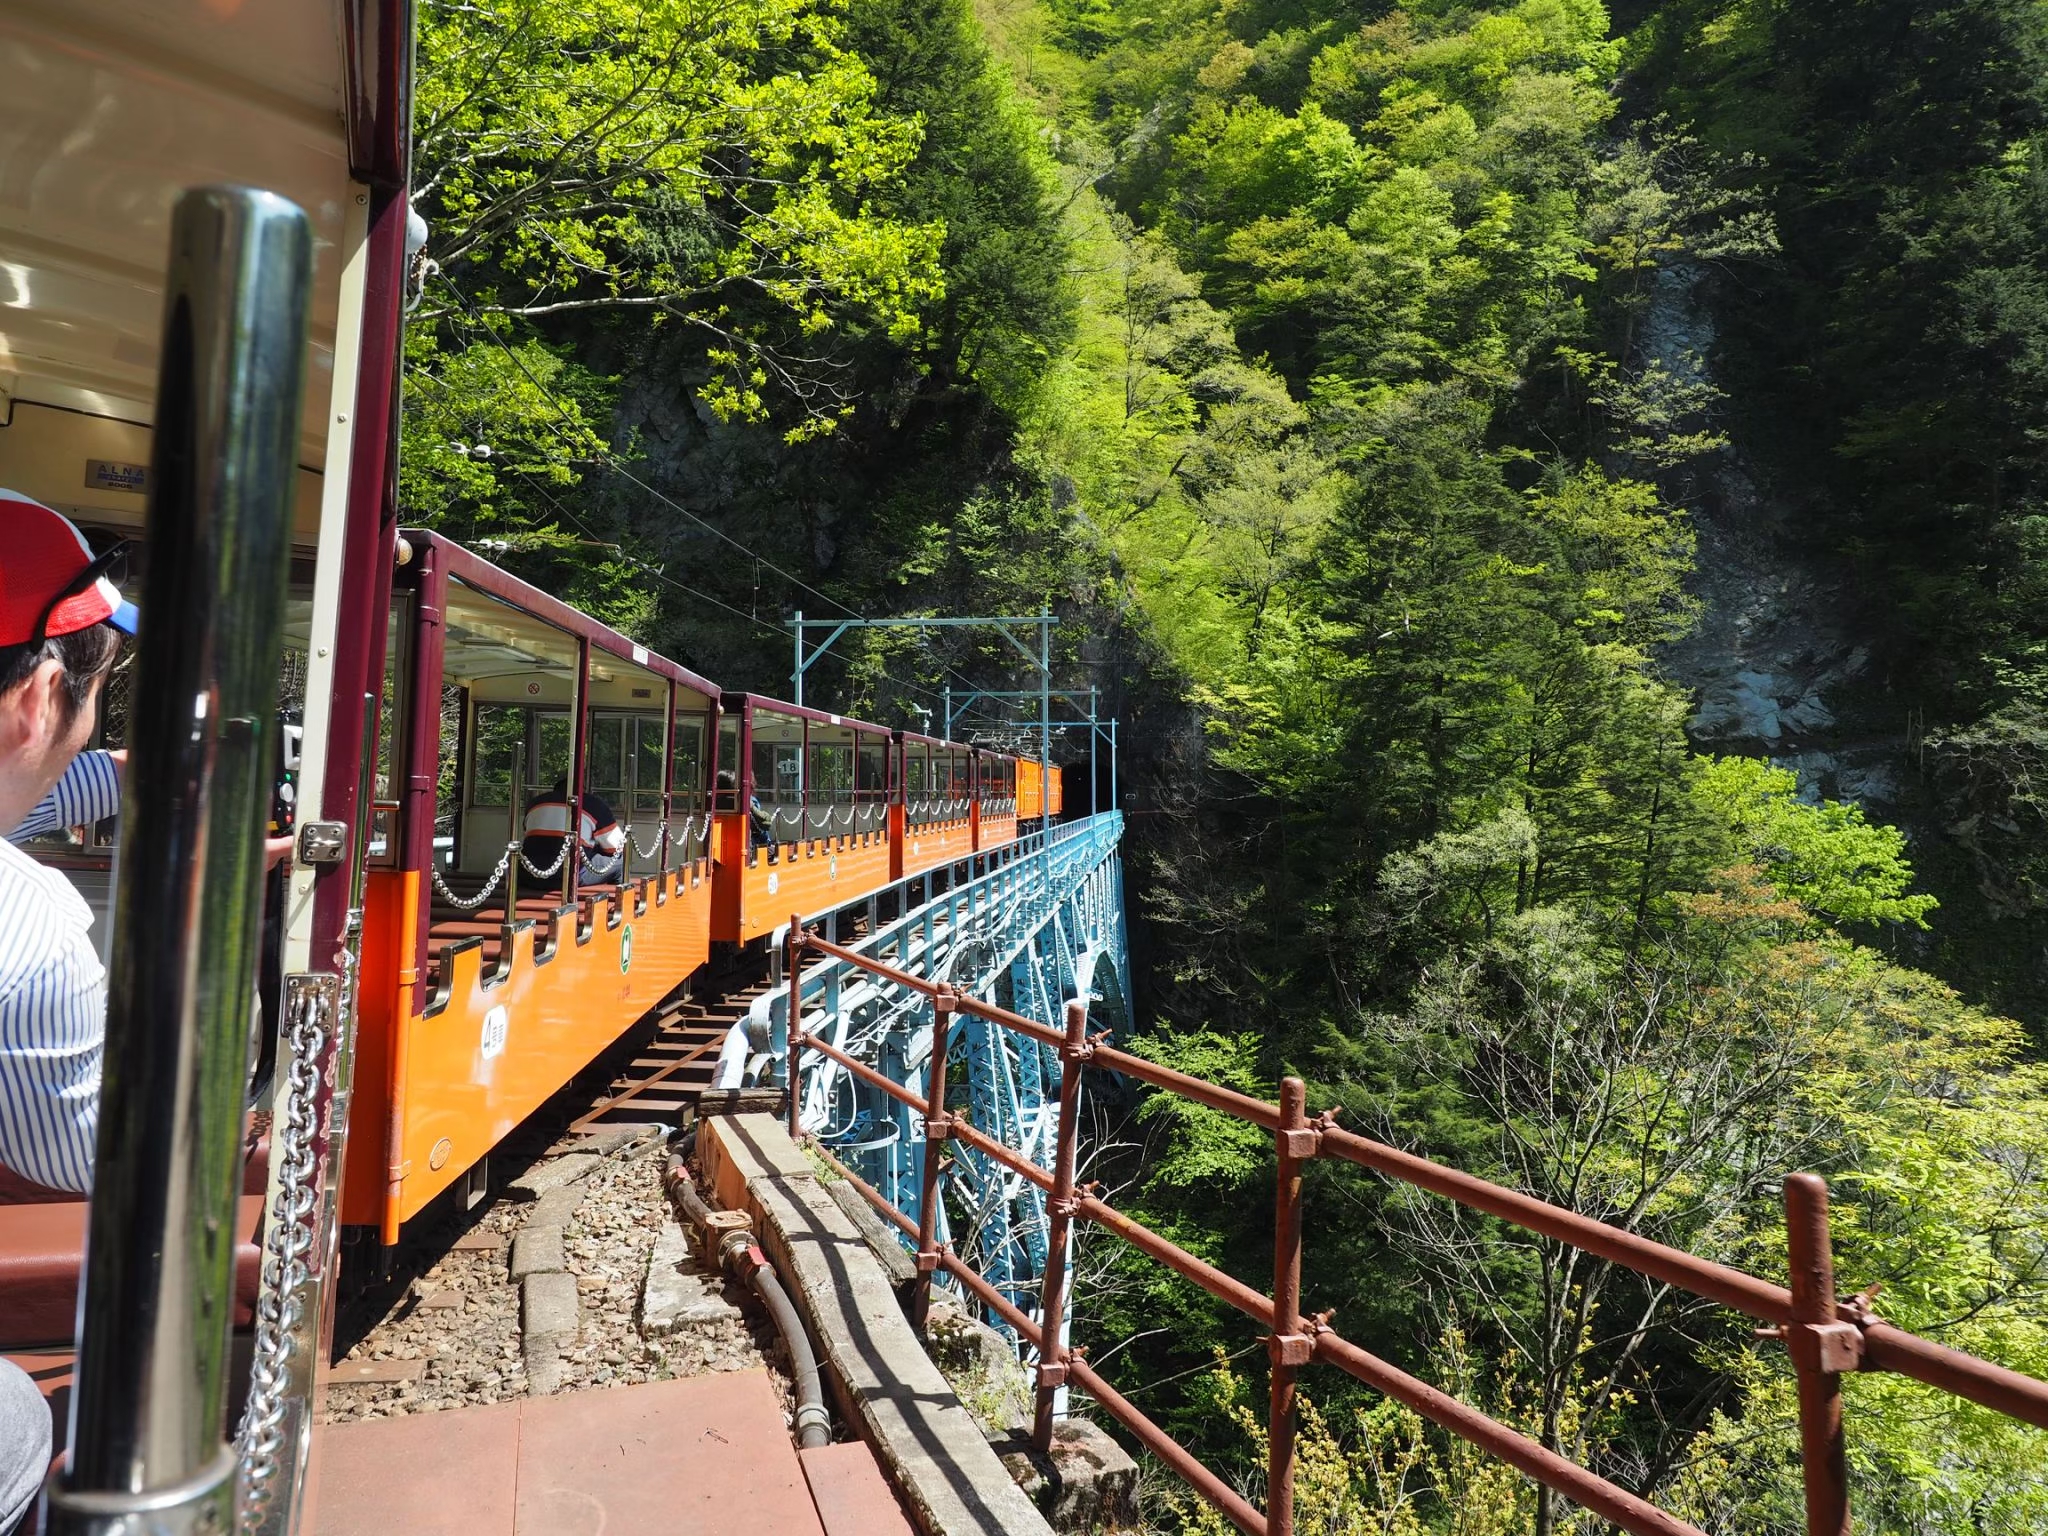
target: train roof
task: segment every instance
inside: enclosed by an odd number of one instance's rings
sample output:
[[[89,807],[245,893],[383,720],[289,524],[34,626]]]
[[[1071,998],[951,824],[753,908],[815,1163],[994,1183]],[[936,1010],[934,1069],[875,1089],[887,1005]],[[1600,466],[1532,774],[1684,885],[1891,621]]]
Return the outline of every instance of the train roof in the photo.
[[[722,696],[717,685],[497,566],[463,546],[430,530],[405,530],[402,536],[418,551],[432,548],[448,573],[473,588],[589,642],[608,653],[670,679],[713,700]]]
[[[891,728],[858,717],[825,711],[742,690],[730,690],[722,694],[722,708],[735,709],[749,704],[782,713],[835,726],[844,726],[888,736]]]

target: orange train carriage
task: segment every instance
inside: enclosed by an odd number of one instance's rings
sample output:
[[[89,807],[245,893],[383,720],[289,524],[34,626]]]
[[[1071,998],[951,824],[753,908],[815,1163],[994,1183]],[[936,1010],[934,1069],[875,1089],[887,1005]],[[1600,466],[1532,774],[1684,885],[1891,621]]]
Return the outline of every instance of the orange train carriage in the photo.
[[[586,1064],[707,963],[714,944],[744,945],[781,932],[792,912],[820,913],[1014,840],[1043,813],[1038,763],[743,693],[728,693],[436,534],[405,534],[394,582],[392,644],[365,894],[361,999],[341,1220],[378,1229],[387,1246],[428,1203],[472,1175],[492,1148]],[[627,839],[623,866],[607,884],[578,884],[571,857],[536,867],[519,853],[525,807],[558,781],[610,804]]]

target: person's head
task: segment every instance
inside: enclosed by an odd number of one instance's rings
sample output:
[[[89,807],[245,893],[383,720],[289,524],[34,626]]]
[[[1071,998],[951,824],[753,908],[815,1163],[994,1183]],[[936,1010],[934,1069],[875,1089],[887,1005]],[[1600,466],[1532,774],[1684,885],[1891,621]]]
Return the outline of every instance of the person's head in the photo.
[[[78,528],[53,510],[11,492],[0,491],[0,834],[18,825],[57,781],[92,734],[101,689],[118,655],[122,635],[134,633],[136,614],[107,576],[111,556],[95,557]]]

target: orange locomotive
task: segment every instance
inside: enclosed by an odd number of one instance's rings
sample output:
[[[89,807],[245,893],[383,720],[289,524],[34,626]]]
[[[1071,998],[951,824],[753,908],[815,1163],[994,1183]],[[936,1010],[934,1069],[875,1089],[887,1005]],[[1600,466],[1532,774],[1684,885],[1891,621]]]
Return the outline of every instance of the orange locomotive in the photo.
[[[394,585],[392,646],[366,887],[358,1037],[341,1220],[378,1229],[386,1246],[427,1204],[470,1175],[495,1145],[606,1047],[707,964],[714,944],[747,945],[783,931],[791,913],[820,914],[910,877],[965,861],[1034,829],[1044,776],[1037,763],[717,687],[443,538],[414,531],[405,535]],[[581,811],[602,800],[626,838],[617,870],[590,865],[563,839],[545,863],[521,845],[530,805],[565,792]]]

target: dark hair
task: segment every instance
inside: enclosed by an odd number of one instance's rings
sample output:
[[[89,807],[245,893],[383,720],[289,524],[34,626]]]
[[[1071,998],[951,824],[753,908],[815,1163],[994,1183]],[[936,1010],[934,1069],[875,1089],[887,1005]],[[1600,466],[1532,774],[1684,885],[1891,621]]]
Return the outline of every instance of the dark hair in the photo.
[[[108,623],[104,622],[38,643],[0,647],[0,695],[6,695],[27,682],[44,660],[55,658],[62,668],[63,693],[71,718],[88,703],[98,682],[112,670],[120,648],[121,634]]]

